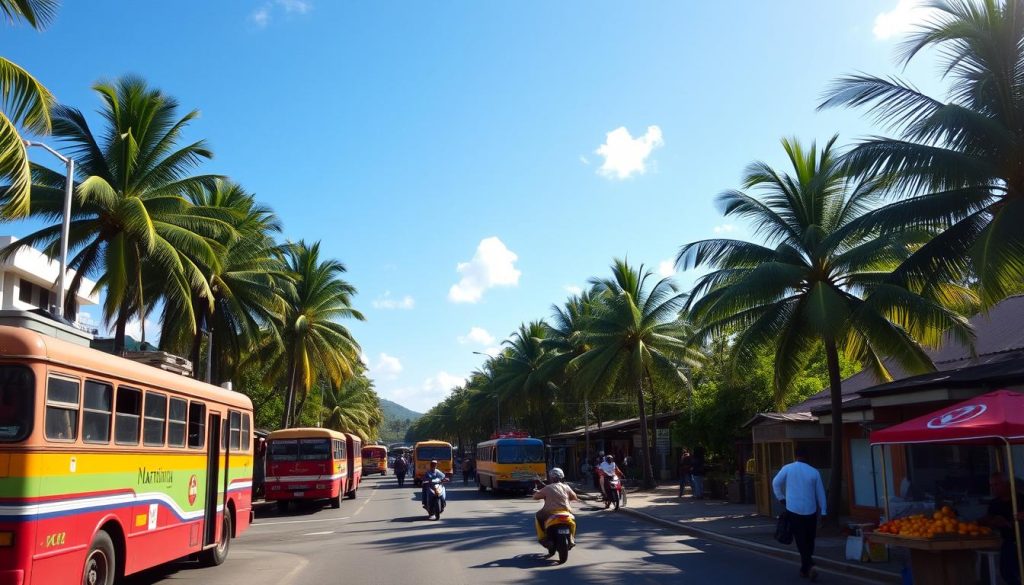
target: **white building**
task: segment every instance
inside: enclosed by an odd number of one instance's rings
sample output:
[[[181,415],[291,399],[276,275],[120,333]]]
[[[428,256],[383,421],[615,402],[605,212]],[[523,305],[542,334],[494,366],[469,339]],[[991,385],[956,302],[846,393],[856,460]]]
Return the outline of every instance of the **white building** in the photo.
[[[59,272],[59,261],[50,258],[41,252],[31,247],[22,247],[11,257],[0,263],[0,310],[30,310],[38,308],[49,309],[57,304],[57,279]],[[75,300],[73,314],[67,318],[87,328],[91,328],[87,315],[82,314],[83,320],[79,319],[79,308],[84,305],[97,305],[99,301],[98,292],[95,288],[95,282],[84,277]],[[0,236],[0,250],[18,240],[13,236]],[[67,270],[66,283],[70,283],[75,274],[74,270]]]

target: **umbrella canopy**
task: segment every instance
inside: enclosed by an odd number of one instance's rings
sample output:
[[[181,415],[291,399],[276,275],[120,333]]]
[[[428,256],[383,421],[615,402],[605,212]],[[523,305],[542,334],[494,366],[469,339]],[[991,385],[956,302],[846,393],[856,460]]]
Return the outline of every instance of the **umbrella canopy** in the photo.
[[[1014,443],[1024,443],[1024,394],[1005,390],[1000,390],[967,400],[956,405],[871,433],[870,444],[955,443],[995,444]]]

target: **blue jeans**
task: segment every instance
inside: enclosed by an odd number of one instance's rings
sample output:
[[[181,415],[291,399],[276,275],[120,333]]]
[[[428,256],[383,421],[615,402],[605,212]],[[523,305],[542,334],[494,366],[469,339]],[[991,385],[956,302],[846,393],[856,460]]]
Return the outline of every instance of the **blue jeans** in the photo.
[[[703,498],[703,486],[704,476],[700,475],[691,475],[692,484],[693,488],[693,494],[694,498],[698,499]]]
[[[684,488],[685,488],[687,484],[693,486],[692,476],[689,474],[682,474],[680,479],[679,488],[680,496],[682,496],[684,492]]]

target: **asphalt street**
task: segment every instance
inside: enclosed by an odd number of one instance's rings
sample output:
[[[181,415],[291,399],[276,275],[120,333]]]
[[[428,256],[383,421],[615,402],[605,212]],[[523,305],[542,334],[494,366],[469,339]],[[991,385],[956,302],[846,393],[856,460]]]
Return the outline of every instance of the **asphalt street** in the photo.
[[[527,497],[478,492],[475,488],[452,484],[448,491],[449,504],[440,521],[428,520],[419,503],[419,491],[409,484],[399,489],[393,476],[366,479],[355,500],[344,500],[340,509],[316,506],[281,514],[271,507],[259,510],[255,525],[232,544],[229,559],[219,568],[200,568],[195,563],[179,562],[129,579],[129,585],[147,585],[192,583],[207,585],[312,585],[346,583],[496,584],[505,583],[580,583],[677,584],[691,578],[700,583],[756,583],[760,585],[802,583],[795,565],[737,548],[685,536],[626,515],[583,503],[576,508],[578,526],[577,544],[564,566],[545,559],[545,551],[536,543],[531,521],[540,504]],[[866,583],[863,580],[824,572],[819,583]]]

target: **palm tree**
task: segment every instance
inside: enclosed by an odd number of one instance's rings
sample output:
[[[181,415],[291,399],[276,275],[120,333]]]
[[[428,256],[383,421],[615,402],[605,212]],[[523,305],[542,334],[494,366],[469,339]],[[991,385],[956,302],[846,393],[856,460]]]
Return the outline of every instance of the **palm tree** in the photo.
[[[31,167],[26,147],[18,130],[18,125],[31,133],[42,134],[50,133],[51,127],[50,111],[55,101],[51,93],[38,81],[26,71],[14,63],[0,57],[0,180],[8,182],[7,186],[0,189],[0,218],[9,220],[26,216],[30,208]],[[0,0],[0,11],[9,22],[24,21],[34,28],[41,29],[47,25],[55,14],[58,4],[57,0]]]
[[[936,0],[930,3],[934,14],[902,45],[901,58],[905,66],[924,48],[935,47],[950,87],[947,101],[929,97],[898,78],[855,75],[839,78],[829,90],[821,108],[839,106],[863,107],[896,137],[872,137],[861,142],[847,156],[857,176],[892,175],[894,192],[905,197],[870,214],[865,221],[887,231],[899,231],[909,226],[943,230],[898,269],[896,276],[909,283],[958,281],[977,276],[983,302],[988,306],[1020,290],[1024,272],[1024,174],[1021,170],[1024,148],[1024,0]]]
[[[508,340],[504,342],[505,350],[494,358],[495,375],[494,379],[495,391],[501,403],[513,405],[513,409],[505,414],[520,414],[529,426],[535,425],[538,418],[544,437],[549,434],[550,411],[555,407],[553,403],[553,393],[547,377],[540,371],[548,354],[543,342],[547,332],[547,325],[542,321],[534,321],[528,324],[521,324]]]
[[[793,169],[793,175],[777,171],[761,161],[750,165],[744,174],[743,187],[760,189],[760,198],[740,191],[726,191],[717,198],[726,216],[750,220],[765,244],[729,239],[704,240],[684,245],[676,258],[679,268],[711,267],[713,271],[697,279],[691,298],[691,314],[704,338],[735,333],[734,364],[741,364],[753,359],[759,349],[770,348],[775,354],[775,388],[781,397],[816,347],[824,346],[829,377],[833,421],[841,421],[841,382],[839,351],[863,364],[883,380],[891,380],[884,361],[888,356],[913,373],[934,368],[921,343],[936,345],[945,330],[965,344],[973,338],[965,320],[944,306],[890,281],[889,272],[908,257],[913,246],[919,245],[929,235],[908,231],[883,233],[865,230],[859,219],[876,200],[885,182],[870,181],[850,182],[848,168],[835,156],[835,137],[819,152],[814,144],[808,151],[795,140],[781,141]],[[838,519],[838,500],[842,474],[842,424],[832,424],[832,468],[828,498],[831,518]],[[947,295],[970,296],[963,288],[936,284]]]
[[[193,111],[179,118],[177,101],[135,77],[123,77],[112,83],[97,83],[94,88],[104,101],[101,113],[106,127],[98,140],[79,110],[59,105],[53,109],[53,134],[68,145],[71,156],[78,161],[77,172],[81,178],[72,207],[69,249],[75,253],[68,265],[77,272],[71,280],[65,310],[72,314],[74,299],[84,276],[98,273],[97,285],[105,287],[104,318],[115,321],[115,351],[123,350],[126,324],[132,316],[144,316],[152,307],[152,300],[145,297],[148,284],[143,277],[148,265],[152,274],[158,274],[160,295],[183,306],[182,321],[190,332],[195,330],[195,316],[187,300],[195,289],[202,291],[203,298],[213,298],[198,263],[214,266],[223,250],[214,238],[232,230],[227,222],[191,213],[194,207],[182,194],[216,178],[190,175],[192,168],[212,155],[202,140],[178,147],[182,131],[199,112]],[[65,177],[42,167],[35,167],[31,215],[49,220],[59,220],[62,215]],[[52,254],[59,242],[60,223],[38,230],[3,251],[9,255],[21,246],[37,246]]]
[[[351,298],[357,292],[353,286],[340,277],[347,270],[342,263],[332,259],[321,260],[319,242],[311,244],[301,241],[287,248],[287,265],[294,278],[294,288],[286,292],[283,317],[277,332],[266,337],[262,349],[253,356],[268,364],[273,378],[285,381],[285,408],[280,425],[285,429],[296,419],[310,390],[319,379],[337,387],[355,375],[360,361],[360,347],[347,328],[337,321],[343,319],[364,319],[363,314],[351,307]]]
[[[232,377],[232,367],[240,362],[243,352],[257,344],[261,330],[279,320],[284,308],[284,293],[292,285],[284,263],[285,249],[274,242],[273,236],[281,231],[280,222],[269,207],[261,205],[239,185],[223,179],[217,179],[211,184],[204,184],[189,190],[188,197],[194,208],[191,213],[225,222],[233,228],[232,232],[224,232],[218,241],[223,250],[218,262],[212,265],[199,264],[207,286],[194,291],[188,300],[197,319],[197,329],[191,330],[182,322],[181,315],[187,313],[177,303],[165,302],[162,323],[161,344],[172,349],[189,351],[194,364],[200,364],[200,350],[204,329],[213,336],[213,364],[208,365],[214,374],[214,383]],[[213,298],[202,297],[203,290],[209,290]],[[197,367],[196,376],[201,377]]]
[[[616,259],[612,267],[613,278],[591,280],[600,300],[578,341],[589,349],[571,361],[571,366],[578,369],[576,382],[597,392],[622,391],[630,393],[637,400],[642,444],[640,462],[646,487],[654,487],[653,473],[648,448],[650,444],[644,394],[645,388],[652,388],[654,383],[664,383],[674,387],[687,385],[688,381],[677,363],[692,356],[679,319],[679,313],[686,301],[686,295],[679,292],[670,279],[662,279],[651,285],[652,272],[641,265],[636,269],[623,260]]]
[[[375,439],[384,420],[378,396],[374,390],[372,381],[362,375],[345,380],[339,387],[323,386],[323,405],[325,410],[324,427],[332,429],[357,434],[365,441]]]

